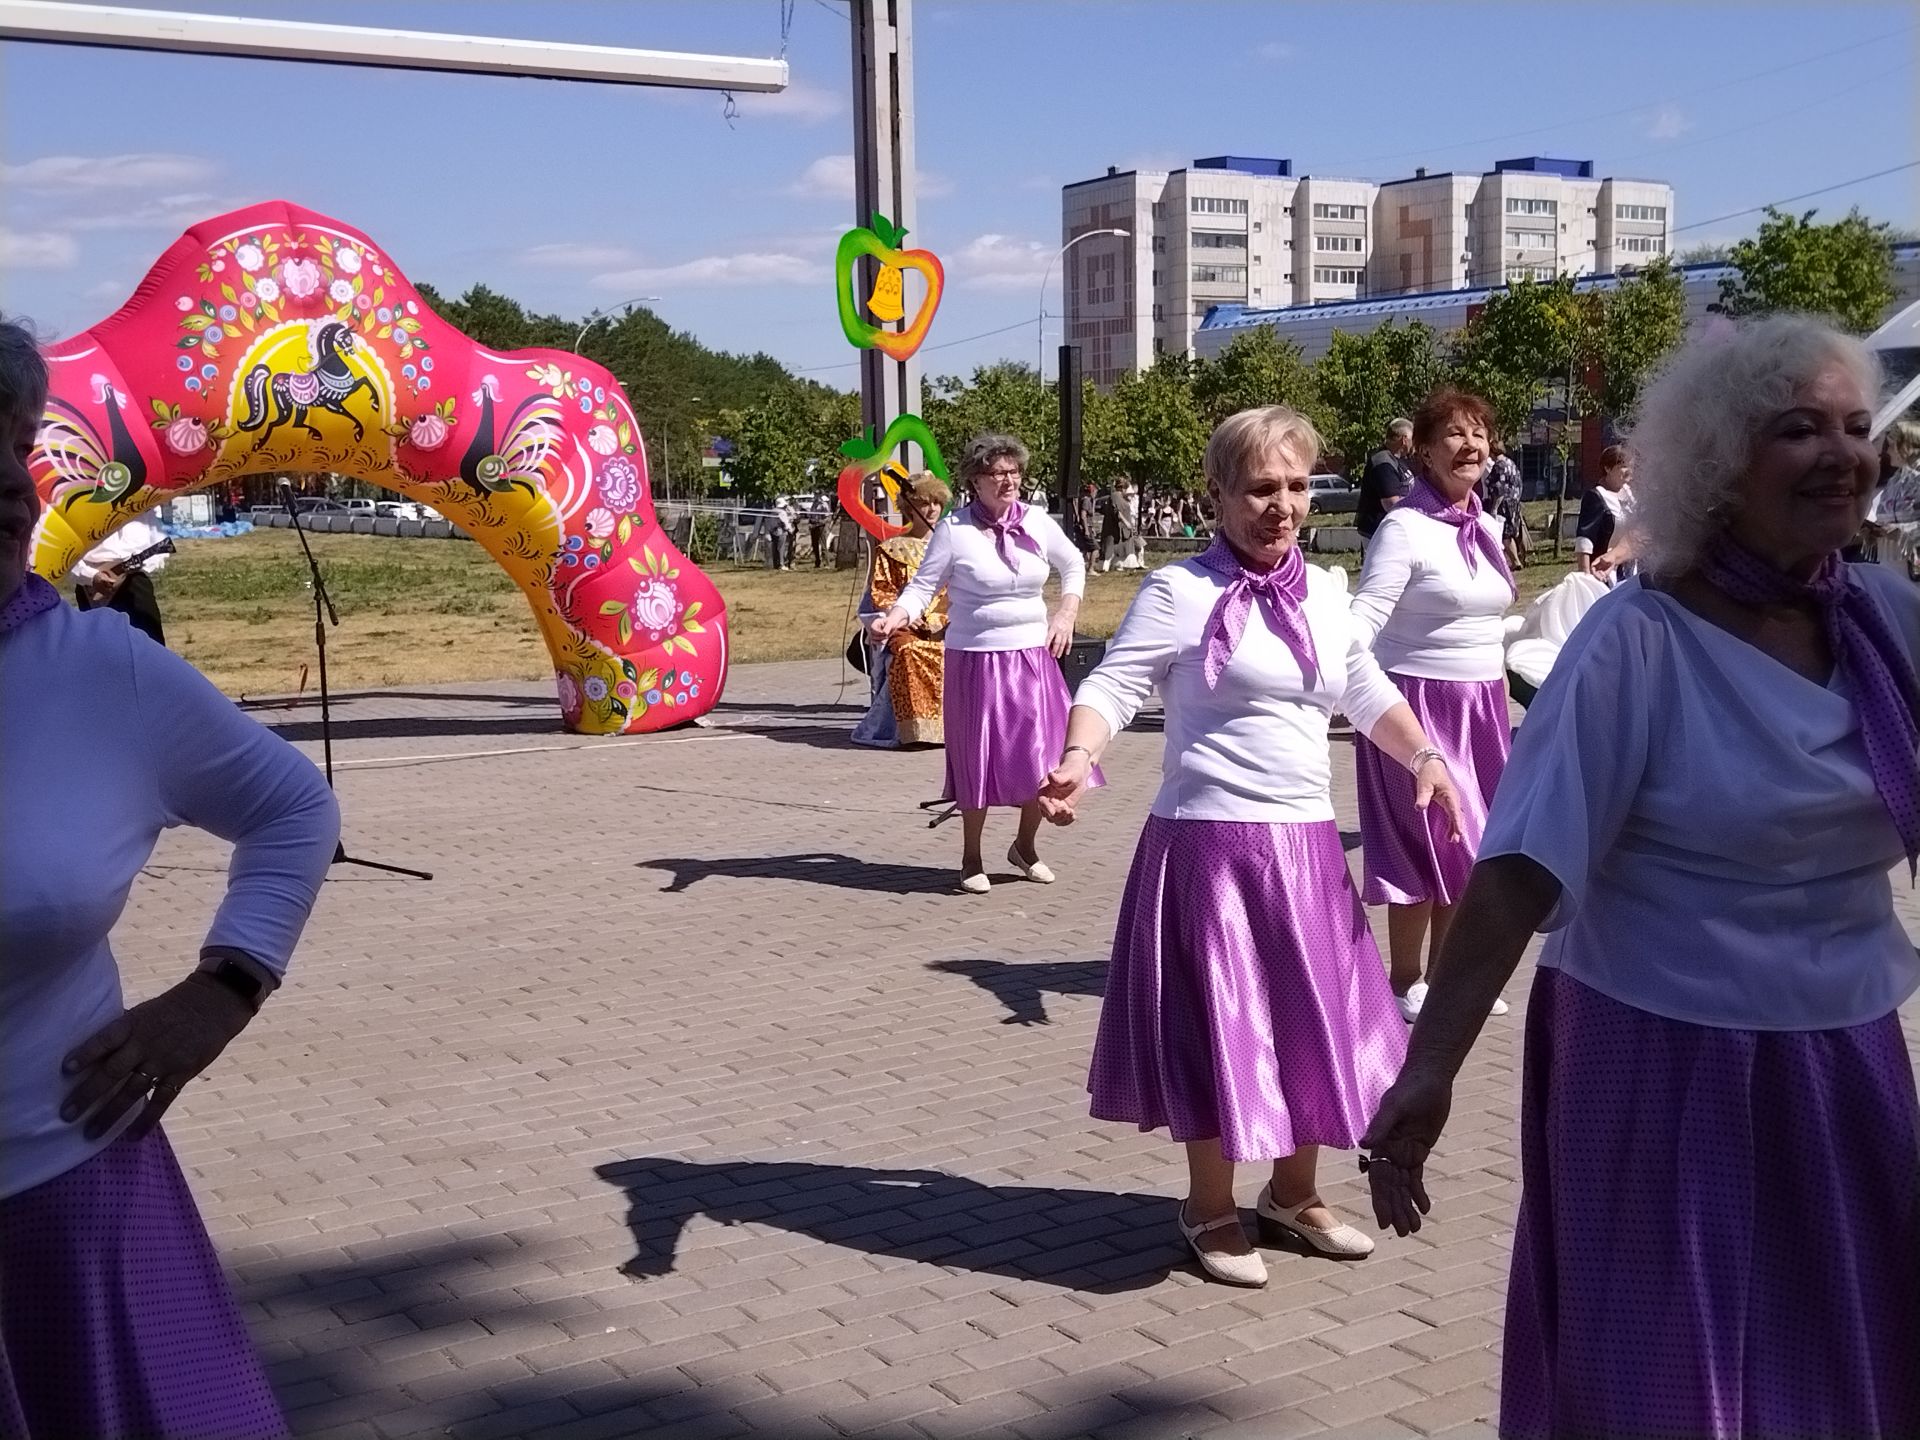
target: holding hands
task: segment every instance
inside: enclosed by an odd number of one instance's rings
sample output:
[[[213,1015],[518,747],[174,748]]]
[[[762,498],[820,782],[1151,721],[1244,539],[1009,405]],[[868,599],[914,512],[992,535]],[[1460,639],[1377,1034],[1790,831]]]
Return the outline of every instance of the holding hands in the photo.
[[[1038,797],[1038,803],[1043,817],[1052,823],[1064,826],[1075,821],[1077,802],[1087,790],[1093,766],[1092,756],[1084,746],[1070,745],[1059,763],[1046,777]]]

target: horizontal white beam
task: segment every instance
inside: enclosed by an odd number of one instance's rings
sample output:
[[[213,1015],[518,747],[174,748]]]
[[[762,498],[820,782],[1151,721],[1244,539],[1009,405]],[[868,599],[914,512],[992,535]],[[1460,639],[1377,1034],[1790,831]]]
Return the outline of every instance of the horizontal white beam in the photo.
[[[788,86],[787,61],[558,42],[235,17],[43,0],[0,0],[0,38],[32,41],[422,70],[526,76],[580,81],[777,93]]]

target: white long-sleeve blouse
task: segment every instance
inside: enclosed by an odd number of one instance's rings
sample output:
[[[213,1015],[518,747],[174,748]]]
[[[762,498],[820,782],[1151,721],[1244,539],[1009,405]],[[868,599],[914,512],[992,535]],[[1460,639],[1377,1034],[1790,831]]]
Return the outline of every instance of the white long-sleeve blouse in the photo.
[[[1385,671],[1430,679],[1472,681],[1500,680],[1504,672],[1504,616],[1515,596],[1506,578],[1484,556],[1472,573],[1460,548],[1460,532],[1451,525],[1402,505],[1389,513],[1369,542],[1351,606],[1361,632]],[[1477,520],[1499,547],[1502,535],[1501,520],[1483,512]]]
[[[917,619],[944,585],[948,592],[949,626],[944,640],[950,650],[1005,651],[1035,648],[1046,644],[1048,616],[1043,592],[1050,570],[1059,572],[1061,596],[1081,597],[1085,586],[1084,558],[1051,516],[1035,507],[1027,507],[1019,523],[1040,548],[1039,555],[1010,541],[1007,550],[1014,563],[1011,568],[996,550],[994,533],[971,520],[970,505],[954,512],[934,527],[923,561],[897,603],[911,619]]]
[[[1117,735],[1158,687],[1166,712],[1162,783],[1151,812],[1165,818],[1291,823],[1332,820],[1329,718],[1337,708],[1364,734],[1404,697],[1377,665],[1349,612],[1343,576],[1307,565],[1307,595],[1302,608],[1319,664],[1310,680],[1288,644],[1270,629],[1256,605],[1216,686],[1208,688],[1204,673],[1207,623],[1229,580],[1191,560],[1160,568],[1148,574],[1099,665],[1080,685],[1073,702],[1094,709]]]

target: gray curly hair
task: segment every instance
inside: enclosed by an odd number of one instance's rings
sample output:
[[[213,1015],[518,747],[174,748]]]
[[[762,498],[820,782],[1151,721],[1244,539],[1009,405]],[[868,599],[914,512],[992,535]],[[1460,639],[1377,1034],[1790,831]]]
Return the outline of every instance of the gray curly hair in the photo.
[[[988,432],[976,435],[969,440],[959,463],[959,474],[962,482],[970,487],[977,478],[986,473],[1001,459],[1013,458],[1025,474],[1029,463],[1029,451],[1021,441],[1012,435]]]
[[[38,419],[45,406],[49,387],[49,374],[46,360],[33,330],[17,318],[0,317],[0,418],[11,424],[23,418]]]
[[[1635,546],[1645,568],[1660,579],[1686,572],[1740,504],[1742,484],[1763,422],[1793,405],[1795,393],[1830,366],[1840,366],[1856,379],[1871,404],[1880,389],[1880,364],[1859,340],[1808,314],[1779,314],[1706,333],[1682,345],[1643,392],[1626,446],[1632,459]]]

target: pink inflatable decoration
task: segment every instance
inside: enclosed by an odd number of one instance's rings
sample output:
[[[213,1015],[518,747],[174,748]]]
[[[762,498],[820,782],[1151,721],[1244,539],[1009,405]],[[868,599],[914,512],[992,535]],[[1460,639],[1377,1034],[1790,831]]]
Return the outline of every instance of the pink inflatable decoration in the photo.
[[[587,359],[550,349],[497,354],[474,343],[431,312],[385,253],[357,230],[285,202],[269,202],[198,224],[167,250],[120,311],[51,350],[52,392],[32,465],[45,508],[34,538],[33,568],[56,581],[101,538],[131,517],[170,497],[263,471],[335,471],[431,505],[487,549],[525,592],[553,656],[560,708],[568,728],[594,734],[653,731],[709,712],[725,684],[728,632],[723,600],[710,580],[670,544],[655,516],[639,423],[613,375]]]

